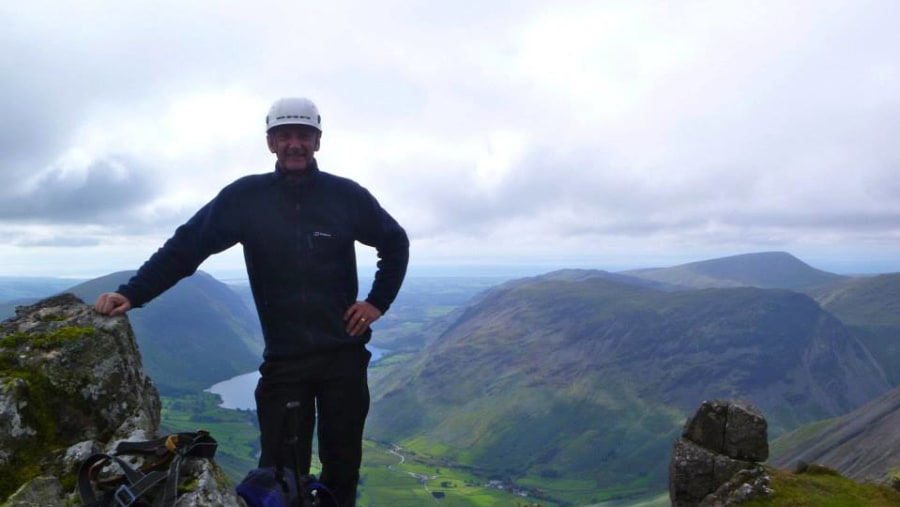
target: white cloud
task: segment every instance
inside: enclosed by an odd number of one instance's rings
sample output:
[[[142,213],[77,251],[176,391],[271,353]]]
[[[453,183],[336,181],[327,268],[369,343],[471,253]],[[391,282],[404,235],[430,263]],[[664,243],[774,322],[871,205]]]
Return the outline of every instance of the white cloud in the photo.
[[[375,4],[354,2],[160,2],[141,4],[94,0],[71,5],[39,0],[0,8],[3,19],[0,104],[8,119],[0,128],[0,246],[7,274],[54,270],[91,264],[98,273],[133,268],[219,188],[243,174],[271,170],[273,161],[264,144],[261,122],[269,103],[280,95],[313,96],[323,113],[325,132],[319,158],[323,168],[361,181],[407,227],[413,239],[414,261],[611,265],[778,249],[846,267],[848,257],[884,269],[900,250],[900,187],[895,176],[900,157],[894,138],[900,119],[900,38],[893,26],[900,4],[882,1],[719,2],[544,1],[431,3],[394,0]],[[239,256],[231,254],[216,262],[240,263]]]

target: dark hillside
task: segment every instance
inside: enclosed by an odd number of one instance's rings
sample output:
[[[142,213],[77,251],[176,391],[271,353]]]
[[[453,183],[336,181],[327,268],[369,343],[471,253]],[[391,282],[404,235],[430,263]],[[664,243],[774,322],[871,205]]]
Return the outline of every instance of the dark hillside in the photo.
[[[853,330],[872,352],[874,356],[884,370],[890,383],[894,386],[900,386],[900,273],[853,279],[831,290],[815,292],[814,296],[822,307],[836,316]]]
[[[562,269],[534,277],[530,279],[521,279],[509,283],[526,283],[530,280],[561,281],[568,281],[572,282],[583,281],[593,278],[601,278],[610,281],[639,287],[663,290],[683,290],[685,287],[643,278],[636,276],[631,276],[626,274],[614,273],[602,270],[576,269]]]
[[[634,270],[622,273],[654,281],[696,288],[732,287],[745,286],[764,288],[781,288],[795,290],[804,290],[845,280],[842,276],[816,269],[786,252],[765,252],[739,255],[690,263],[672,267]]]
[[[163,394],[202,390],[220,381],[255,370],[261,360],[261,333],[256,315],[235,292],[206,273],[197,272],[142,308],[131,310],[128,315],[140,347],[145,369]],[[129,279],[133,272],[118,272],[80,284],[68,290],[86,302],[92,303],[100,293],[113,290]]]
[[[770,461],[775,467],[792,468],[800,461],[821,464],[839,471],[843,475],[859,481],[882,481],[890,470],[900,470],[900,387],[844,416],[802,427],[776,440],[772,446],[773,455]]]
[[[531,280],[499,287],[468,308],[452,327],[413,362],[384,380],[367,428],[374,439],[398,442],[411,438],[423,439],[459,462],[510,473],[594,478],[599,484],[664,485],[669,449],[687,414],[706,398],[745,398],[766,413],[773,435],[807,422],[843,414],[889,389],[866,349],[842,325],[807,296],[789,291],[748,288],[674,292],[658,291],[591,277],[579,281]]]

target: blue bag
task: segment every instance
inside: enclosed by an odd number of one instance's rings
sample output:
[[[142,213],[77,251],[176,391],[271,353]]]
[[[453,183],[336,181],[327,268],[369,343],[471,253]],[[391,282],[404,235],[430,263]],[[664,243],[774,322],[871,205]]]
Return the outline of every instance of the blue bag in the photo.
[[[320,482],[312,475],[302,475],[298,482],[292,469],[273,467],[252,469],[236,488],[237,494],[247,503],[248,507],[331,507],[337,505],[336,500],[326,486]],[[298,496],[298,484],[301,490]]]
[[[237,494],[246,501],[249,507],[292,507],[300,505],[293,470],[289,469],[283,469],[279,470],[275,467],[252,469],[236,488]]]
[[[283,456],[279,454],[276,460],[276,466],[252,469],[236,488],[237,494],[251,507],[336,507],[337,503],[335,498],[325,485],[320,482],[312,475],[302,475],[298,477],[294,470],[284,466]],[[294,429],[299,426],[298,411],[300,403],[296,401],[286,403],[284,434],[286,447],[293,450],[295,465],[299,470],[299,458],[296,453],[297,436]]]

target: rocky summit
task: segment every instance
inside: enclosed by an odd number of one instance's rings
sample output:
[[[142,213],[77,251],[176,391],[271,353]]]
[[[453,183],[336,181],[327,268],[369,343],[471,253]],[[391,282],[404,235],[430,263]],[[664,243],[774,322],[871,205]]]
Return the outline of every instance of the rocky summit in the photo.
[[[722,507],[736,505],[750,499],[771,494],[768,475],[760,463],[766,460],[769,454],[766,420],[754,406],[744,401],[716,401],[705,401],[686,423],[681,437],[675,442],[670,463],[669,484],[670,499],[673,507]]]
[[[158,437],[161,405],[157,389],[144,371],[134,333],[126,317],[105,318],[72,294],[63,294],[42,300],[32,305],[17,308],[16,315],[0,324],[0,500],[3,506],[34,506],[51,507],[77,504],[79,500],[76,485],[78,468],[85,459],[97,453],[111,453],[119,442],[148,440]],[[176,505],[207,506],[239,505],[233,486],[213,460],[192,458],[190,465],[182,468],[182,493]]]

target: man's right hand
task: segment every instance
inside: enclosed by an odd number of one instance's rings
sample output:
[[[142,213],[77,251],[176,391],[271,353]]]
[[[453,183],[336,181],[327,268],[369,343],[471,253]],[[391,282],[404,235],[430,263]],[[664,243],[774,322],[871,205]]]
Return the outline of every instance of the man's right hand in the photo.
[[[123,295],[116,292],[108,292],[99,295],[94,305],[95,310],[103,315],[112,316],[117,316],[122,315],[132,308],[130,300]]]

